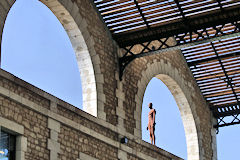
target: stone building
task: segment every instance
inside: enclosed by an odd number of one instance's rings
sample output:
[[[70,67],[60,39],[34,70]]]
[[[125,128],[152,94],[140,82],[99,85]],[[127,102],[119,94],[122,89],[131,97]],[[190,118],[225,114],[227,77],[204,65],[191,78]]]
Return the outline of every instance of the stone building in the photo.
[[[124,55],[124,51],[115,40],[103,20],[93,1],[85,0],[39,0],[52,11],[62,24],[68,34],[75,52],[81,74],[84,112],[77,108],[27,83],[4,70],[0,70],[0,120],[1,134],[10,138],[14,147],[10,154],[18,160],[86,160],[107,159],[151,160],[155,159],[162,160],[178,160],[182,159],[157,147],[143,141],[141,131],[141,110],[143,95],[147,85],[152,78],[156,77],[164,82],[174,96],[180,110],[186,136],[188,157],[189,160],[206,160],[217,159],[216,152],[216,130],[213,125],[217,122],[197,83],[183,55],[179,49],[166,51],[160,54],[154,54],[136,59],[129,64],[121,75],[118,58]],[[0,0],[0,27],[2,32],[7,14],[15,0]],[[170,38],[164,43],[169,46],[177,44],[175,38]],[[127,139],[127,143],[121,143],[121,139]],[[132,50],[138,51],[140,47],[136,47]]]

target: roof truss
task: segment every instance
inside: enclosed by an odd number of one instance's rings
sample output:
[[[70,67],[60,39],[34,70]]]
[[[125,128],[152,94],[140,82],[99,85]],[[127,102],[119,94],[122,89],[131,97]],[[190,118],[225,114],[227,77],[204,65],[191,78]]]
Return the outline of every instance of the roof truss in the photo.
[[[99,10],[114,39],[121,48],[125,49],[125,54],[121,57],[119,57],[120,79],[122,78],[125,68],[135,59],[172,50],[181,50],[192,73],[204,97],[211,107],[213,114],[218,120],[218,124],[215,125],[216,128],[240,123],[239,117],[240,111],[239,107],[240,89],[240,21],[240,1],[222,0],[197,0],[195,1],[187,0],[104,0],[93,0]],[[233,118],[232,120],[226,119],[229,116]]]

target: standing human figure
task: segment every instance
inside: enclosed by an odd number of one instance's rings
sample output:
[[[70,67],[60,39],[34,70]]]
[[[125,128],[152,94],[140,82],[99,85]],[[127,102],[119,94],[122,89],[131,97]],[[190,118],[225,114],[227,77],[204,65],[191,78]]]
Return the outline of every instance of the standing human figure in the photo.
[[[154,143],[155,146],[155,132],[154,134],[155,130],[155,123],[156,125],[155,121],[155,117],[156,113],[155,109],[152,108],[152,103],[148,103],[150,104],[148,106],[150,110],[148,116],[148,125],[147,130],[149,130],[151,143],[152,144]]]

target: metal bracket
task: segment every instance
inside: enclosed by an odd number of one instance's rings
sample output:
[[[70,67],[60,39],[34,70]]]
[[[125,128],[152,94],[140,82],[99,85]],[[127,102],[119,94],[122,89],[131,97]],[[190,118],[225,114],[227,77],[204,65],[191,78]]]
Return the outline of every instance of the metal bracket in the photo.
[[[120,66],[119,73],[119,79],[122,80],[123,73],[127,65],[133,61],[136,57],[135,55],[132,55],[128,56],[124,56],[120,58],[119,59],[119,68]]]

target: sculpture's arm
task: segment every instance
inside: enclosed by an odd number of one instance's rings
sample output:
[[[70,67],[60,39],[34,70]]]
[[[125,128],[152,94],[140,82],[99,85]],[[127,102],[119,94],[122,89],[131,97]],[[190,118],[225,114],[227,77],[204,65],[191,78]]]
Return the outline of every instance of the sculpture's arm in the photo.
[[[155,125],[155,113],[156,113],[154,108],[153,115],[153,122]]]

